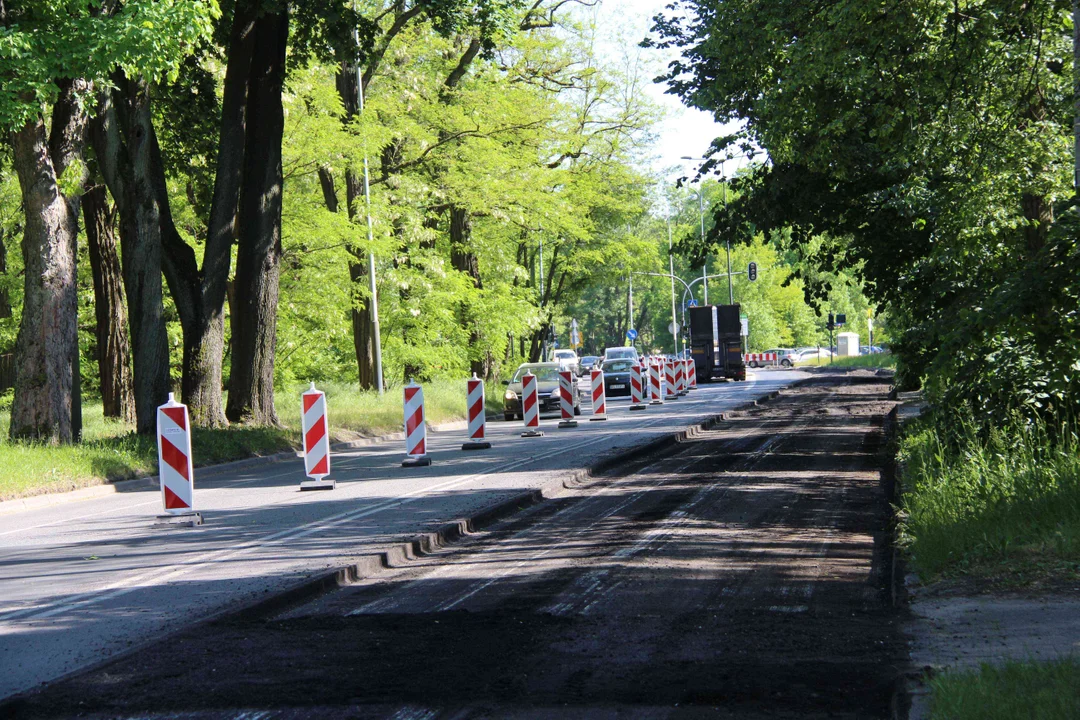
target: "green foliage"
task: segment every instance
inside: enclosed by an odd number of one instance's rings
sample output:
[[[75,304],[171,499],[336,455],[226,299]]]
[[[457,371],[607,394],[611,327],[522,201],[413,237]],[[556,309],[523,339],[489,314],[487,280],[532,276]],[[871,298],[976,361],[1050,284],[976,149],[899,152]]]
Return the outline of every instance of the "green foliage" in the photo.
[[[902,538],[919,573],[928,579],[942,573],[986,570],[996,563],[1024,565],[1031,558],[1080,561],[1080,444],[1071,429],[1014,423],[980,436],[972,422],[950,417],[922,423],[903,437],[899,457],[904,488]]]
[[[744,130],[714,146],[719,160],[731,146],[764,149],[770,160],[735,181],[735,200],[715,211],[716,236],[748,240],[760,232],[789,232],[808,299],[824,302],[834,286],[831,271],[853,272],[864,281],[870,299],[887,310],[892,345],[900,357],[900,381],[911,386],[926,378],[929,396],[937,403],[966,406],[985,425],[1011,411],[1048,419],[1076,413],[1076,302],[1075,211],[1068,208],[1072,195],[1073,78],[1071,5],[1063,0],[989,0],[965,4],[925,0],[890,7],[871,0],[841,0],[824,9],[796,0],[763,3],[735,0],[721,4],[700,0],[683,16],[659,20],[654,41],[682,47],[686,56],[668,74],[682,98],[722,119],[746,119]]]
[[[937,674],[930,679],[931,699],[930,720],[1012,720],[1016,718],[1038,718],[1042,720],[1066,720],[1080,716],[1080,659],[1069,657],[1044,662],[1030,661],[1009,661],[999,664],[984,664],[977,670],[958,670]]]

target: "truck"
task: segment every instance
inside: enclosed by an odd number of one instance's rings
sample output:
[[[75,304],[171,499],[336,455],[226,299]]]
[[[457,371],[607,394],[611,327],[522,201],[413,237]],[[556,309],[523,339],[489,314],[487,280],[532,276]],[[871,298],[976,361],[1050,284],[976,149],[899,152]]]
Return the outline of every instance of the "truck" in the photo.
[[[743,358],[739,304],[727,305],[709,305],[689,308],[691,353],[696,365],[698,383],[708,383],[718,379],[737,381],[746,381],[746,368]]]

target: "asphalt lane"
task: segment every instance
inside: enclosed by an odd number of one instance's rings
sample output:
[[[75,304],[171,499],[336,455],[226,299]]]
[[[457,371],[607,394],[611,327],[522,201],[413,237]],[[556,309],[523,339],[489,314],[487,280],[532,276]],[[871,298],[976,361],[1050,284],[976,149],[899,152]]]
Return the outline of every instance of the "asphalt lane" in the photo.
[[[522,439],[520,423],[489,422],[490,451],[461,452],[465,432],[429,433],[431,467],[404,469],[402,443],[381,444],[334,455],[332,469],[339,488],[331,492],[301,493],[302,460],[298,459],[201,479],[196,471],[196,506],[206,517],[206,525],[188,529],[154,527],[161,503],[157,491],[123,493],[4,516],[0,523],[0,698],[34,687],[231,607],[286,588],[303,579],[381,551],[456,518],[466,516],[612,455],[678,430],[804,378],[798,371],[759,372],[746,383],[705,386],[676,401],[631,414],[626,399],[609,399],[609,421],[588,423],[589,402],[585,401],[578,428],[558,430],[554,419],[544,419],[545,438]]]

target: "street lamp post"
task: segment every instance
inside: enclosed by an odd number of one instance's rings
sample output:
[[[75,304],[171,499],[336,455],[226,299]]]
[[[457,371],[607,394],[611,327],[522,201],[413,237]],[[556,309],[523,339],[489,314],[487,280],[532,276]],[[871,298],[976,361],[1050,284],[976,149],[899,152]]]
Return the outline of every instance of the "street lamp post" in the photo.
[[[671,280],[671,302],[672,324],[672,332],[674,352],[679,353],[678,332],[679,328],[677,323],[676,316],[675,277],[673,263],[672,232],[671,234],[670,213],[667,218],[667,229],[669,249],[669,269]]]

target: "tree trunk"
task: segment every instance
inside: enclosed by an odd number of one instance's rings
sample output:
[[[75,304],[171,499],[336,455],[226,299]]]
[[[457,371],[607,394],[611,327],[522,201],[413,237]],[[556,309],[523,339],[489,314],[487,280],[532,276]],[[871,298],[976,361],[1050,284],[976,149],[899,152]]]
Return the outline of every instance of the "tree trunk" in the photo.
[[[12,318],[12,309],[9,294],[6,288],[0,287],[0,319]],[[8,270],[7,265],[7,253],[4,234],[4,228],[0,225],[0,275],[6,275]]]
[[[16,348],[16,378],[9,433],[11,437],[62,443],[78,441],[81,430],[81,410],[79,406],[76,260],[78,197],[64,198],[57,181],[81,151],[86,118],[76,106],[70,84],[54,107],[51,132],[48,136],[43,117],[34,117],[12,136],[13,162],[19,178],[26,222],[22,244],[24,264],[24,302]]]
[[[132,340],[133,386],[137,432],[148,435],[156,431],[156,408],[166,401],[169,390],[169,351],[162,301],[162,206],[154,180],[155,143],[147,83],[142,79],[130,80],[120,74],[114,77],[117,88],[110,97],[104,98],[91,128],[91,135],[100,169],[116,205],[120,219],[121,264]]]
[[[472,248],[472,229],[471,218],[467,209],[455,205],[450,207],[450,238],[451,262],[454,268],[470,277],[475,289],[480,292],[483,288],[478,259]],[[462,314],[462,322],[470,331],[469,345],[470,361],[470,372],[480,378],[488,378],[493,364],[493,357],[480,347],[483,339],[477,320],[469,310],[467,302]]]
[[[103,185],[97,185],[83,195],[82,206],[93,280],[95,303],[97,356],[105,417],[119,418],[127,422],[135,422],[134,394],[129,363],[129,345],[127,331],[127,316],[123,298],[123,284],[115,234],[115,210],[109,206],[106,190]]]
[[[256,22],[255,48],[248,88],[248,115],[244,147],[259,149],[245,154],[238,215],[239,225],[237,262],[235,284],[237,311],[232,317],[233,334],[229,394],[226,415],[230,420],[272,425],[278,423],[274,405],[274,361],[281,247],[282,171],[281,149],[284,124],[282,97],[289,16],[284,12],[262,16]]]

